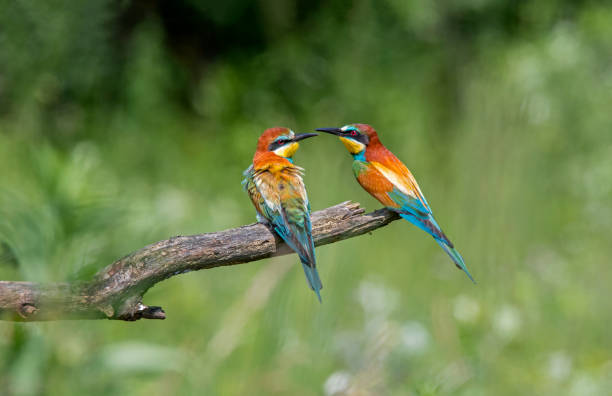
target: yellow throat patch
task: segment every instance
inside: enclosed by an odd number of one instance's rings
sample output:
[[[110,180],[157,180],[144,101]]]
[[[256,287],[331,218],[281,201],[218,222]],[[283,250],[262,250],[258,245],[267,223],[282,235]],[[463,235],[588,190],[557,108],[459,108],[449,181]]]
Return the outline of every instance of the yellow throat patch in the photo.
[[[293,142],[293,143],[286,145],[283,146],[275,150],[274,151],[275,154],[286,158],[291,158],[299,148],[299,144],[297,142]]]
[[[364,150],[365,149],[365,145],[352,139],[345,138],[343,137],[339,137],[339,138],[351,154],[356,154]]]

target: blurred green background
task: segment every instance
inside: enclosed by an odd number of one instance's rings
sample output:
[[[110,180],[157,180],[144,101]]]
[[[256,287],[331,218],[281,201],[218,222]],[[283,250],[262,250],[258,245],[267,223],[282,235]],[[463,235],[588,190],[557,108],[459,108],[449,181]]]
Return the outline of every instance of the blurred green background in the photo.
[[[117,258],[156,240],[235,227],[254,221],[254,210],[240,186],[241,173],[251,161],[257,137],[267,126],[288,126],[298,132],[361,121],[376,126],[384,143],[412,169],[445,231],[459,248],[479,285],[473,286],[430,237],[406,222],[396,222],[374,233],[317,249],[324,289],[322,306],[308,288],[295,255],[179,276],[157,285],[145,295],[145,303],[164,306],[168,320],[135,322],[85,321],[20,324],[0,322],[0,393],[4,395],[282,395],[602,395],[612,392],[611,281],[612,163],[612,6],[606,2],[479,0],[420,1],[410,0],[111,1],[107,0],[33,2],[0,0],[0,279],[43,281],[85,279]],[[307,169],[305,180],[314,211],[351,199],[371,210],[381,207],[353,180],[350,157],[338,140],[326,135],[304,142],[295,162]]]

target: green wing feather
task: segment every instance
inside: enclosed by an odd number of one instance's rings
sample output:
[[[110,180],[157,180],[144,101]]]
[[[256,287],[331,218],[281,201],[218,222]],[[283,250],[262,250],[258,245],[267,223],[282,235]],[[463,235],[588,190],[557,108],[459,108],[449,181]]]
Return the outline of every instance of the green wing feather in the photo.
[[[255,170],[252,166],[244,172],[243,186],[249,195],[258,213],[258,218],[272,225],[277,233],[300,257],[309,285],[316,293],[320,301],[320,290],[322,286],[316,267],[316,261],[310,216],[310,207],[301,175],[301,169],[297,167],[288,167],[283,170],[283,174],[274,174],[266,170],[261,171]]]

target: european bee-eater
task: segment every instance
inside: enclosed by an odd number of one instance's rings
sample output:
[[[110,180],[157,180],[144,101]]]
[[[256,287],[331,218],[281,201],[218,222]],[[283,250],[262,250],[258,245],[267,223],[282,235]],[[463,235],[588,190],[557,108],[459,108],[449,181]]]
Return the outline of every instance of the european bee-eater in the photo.
[[[326,132],[338,136],[354,159],[352,168],[357,180],[364,189],[389,209],[396,212],[403,218],[430,234],[442,248],[451,258],[457,267],[464,271],[470,279],[475,283],[464,262],[462,257],[442,230],[436,221],[426,199],[409,169],[392,153],[381,143],[374,128],[366,124],[351,124],[338,128],[320,128],[316,131]]]
[[[314,133],[296,134],[288,128],[277,127],[268,129],[260,136],[252,164],[244,173],[243,185],[256,209],[258,220],[271,226],[276,233],[297,253],[302,263],[308,283],[321,302],[320,292],[322,285],[316,267],[316,263],[310,216],[310,207],[305,187],[302,179],[303,169],[293,164],[293,156],[299,147],[299,140],[318,135]]]

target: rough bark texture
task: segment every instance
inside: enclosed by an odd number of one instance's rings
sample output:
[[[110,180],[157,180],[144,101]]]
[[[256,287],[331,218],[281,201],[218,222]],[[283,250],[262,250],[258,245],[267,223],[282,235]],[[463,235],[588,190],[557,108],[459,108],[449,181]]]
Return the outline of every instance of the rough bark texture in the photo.
[[[192,236],[177,236],[145,247],[117,261],[98,272],[91,281],[76,283],[41,284],[29,282],[18,282],[0,281],[0,318],[4,320],[29,321],[71,319],[110,319],[131,321],[141,319],[165,319],[165,314],[161,307],[143,305],[142,298],[147,290],[162,280],[191,271],[250,262],[274,256],[293,253],[266,225],[256,223],[228,230]],[[312,214],[313,234],[316,247],[364,234],[384,226],[399,218],[394,212],[382,209],[366,214],[358,203],[345,202]]]

